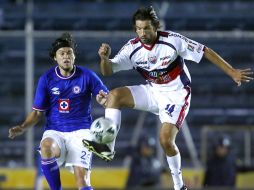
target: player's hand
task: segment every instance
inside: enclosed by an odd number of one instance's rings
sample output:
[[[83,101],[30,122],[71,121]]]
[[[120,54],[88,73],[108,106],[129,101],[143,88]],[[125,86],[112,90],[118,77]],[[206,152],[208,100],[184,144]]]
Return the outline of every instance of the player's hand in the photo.
[[[12,139],[13,139],[17,136],[21,135],[25,132],[24,128],[23,128],[19,125],[17,126],[15,126],[10,129],[9,130],[9,136],[8,137]]]
[[[233,74],[232,77],[232,79],[236,82],[238,86],[241,86],[242,82],[249,82],[254,79],[252,76],[253,75],[253,71],[249,68],[247,69],[236,69]]]
[[[98,53],[102,60],[103,59],[108,59],[111,53],[111,49],[109,45],[105,43],[102,43],[102,44],[99,49],[98,52]]]
[[[107,93],[102,90],[100,90],[96,97],[97,102],[104,107],[106,107],[108,97],[108,93]]]

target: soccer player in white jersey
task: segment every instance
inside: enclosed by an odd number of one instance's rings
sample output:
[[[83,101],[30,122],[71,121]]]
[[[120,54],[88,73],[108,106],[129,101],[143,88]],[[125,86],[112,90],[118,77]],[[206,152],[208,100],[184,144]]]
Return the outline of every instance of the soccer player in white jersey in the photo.
[[[69,33],[64,33],[61,37],[55,40],[52,44],[50,52],[50,57],[57,62],[57,66],[53,67],[42,75],[39,80],[34,100],[33,110],[26,118],[22,124],[12,127],[9,131],[9,137],[13,139],[17,136],[22,134],[30,127],[36,125],[45,114],[46,118],[45,130],[40,144],[41,162],[41,168],[49,185],[51,190],[62,190],[61,186],[59,166],[63,165],[71,170],[75,176],[77,186],[79,190],[92,190],[90,182],[90,177],[92,157],[92,153],[85,148],[82,143],[83,138],[90,135],[89,130],[92,122],[91,109],[91,104],[92,96],[96,96],[96,100],[102,105],[104,97],[99,94],[108,92],[107,88],[93,71],[80,66],[75,65],[76,44]]]
[[[103,43],[99,49],[98,53],[101,59],[100,64],[102,75],[109,76],[118,71],[134,69],[140,73],[147,81],[146,85],[127,86],[114,89],[110,91],[106,104],[105,117],[113,120],[117,126],[120,126],[121,118],[121,108],[130,108],[147,111],[157,114],[161,122],[160,137],[159,135],[160,143],[167,157],[167,161],[172,175],[175,190],[183,190],[187,189],[183,182],[181,170],[181,157],[177,146],[175,142],[176,137],[189,110],[191,95],[191,81],[189,72],[184,62],[185,59],[198,63],[204,57],[217,66],[229,76],[238,86],[243,82],[248,82],[254,78],[250,77],[253,72],[249,69],[235,69],[221,57],[211,49],[197,42],[171,31],[159,31],[160,23],[155,12],[152,7],[148,8],[141,8],[136,11],[132,19],[133,24],[137,37],[128,41],[114,58],[110,59],[111,49],[108,44]],[[84,140],[84,145],[104,155],[107,151],[114,152],[114,142],[107,145],[98,144],[92,141]]]

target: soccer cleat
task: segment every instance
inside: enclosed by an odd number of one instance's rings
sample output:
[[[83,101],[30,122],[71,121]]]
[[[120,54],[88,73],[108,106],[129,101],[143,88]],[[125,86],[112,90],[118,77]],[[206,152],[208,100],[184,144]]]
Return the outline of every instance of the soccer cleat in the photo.
[[[90,140],[83,139],[82,141],[84,146],[90,151],[92,152],[99,157],[104,160],[108,162],[113,160],[112,159],[114,158],[115,152],[116,151],[112,152],[106,144],[100,144],[93,141],[88,141]]]
[[[188,190],[187,187],[188,186],[183,185],[183,187],[179,190]]]

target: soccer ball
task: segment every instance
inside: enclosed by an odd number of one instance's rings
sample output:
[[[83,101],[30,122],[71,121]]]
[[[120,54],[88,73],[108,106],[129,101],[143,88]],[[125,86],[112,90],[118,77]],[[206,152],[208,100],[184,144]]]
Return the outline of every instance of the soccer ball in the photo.
[[[101,144],[106,144],[111,142],[116,138],[117,132],[117,127],[113,122],[112,120],[104,117],[100,117],[93,121],[93,122],[90,129],[91,134],[94,141]]]

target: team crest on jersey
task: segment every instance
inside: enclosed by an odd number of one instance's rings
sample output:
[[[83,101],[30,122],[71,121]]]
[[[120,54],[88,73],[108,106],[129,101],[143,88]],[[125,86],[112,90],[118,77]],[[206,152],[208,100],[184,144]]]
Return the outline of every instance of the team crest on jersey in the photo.
[[[60,95],[60,91],[58,87],[55,87],[51,89],[52,93],[52,94],[56,95]]]
[[[74,94],[79,94],[81,92],[81,88],[78,86],[74,86],[72,90]]]
[[[59,99],[58,102],[58,108],[59,112],[64,113],[69,113],[70,109],[70,100],[68,99]]]
[[[148,59],[150,63],[155,64],[156,64],[157,60],[157,57],[155,56],[151,56],[153,57],[149,57]]]

